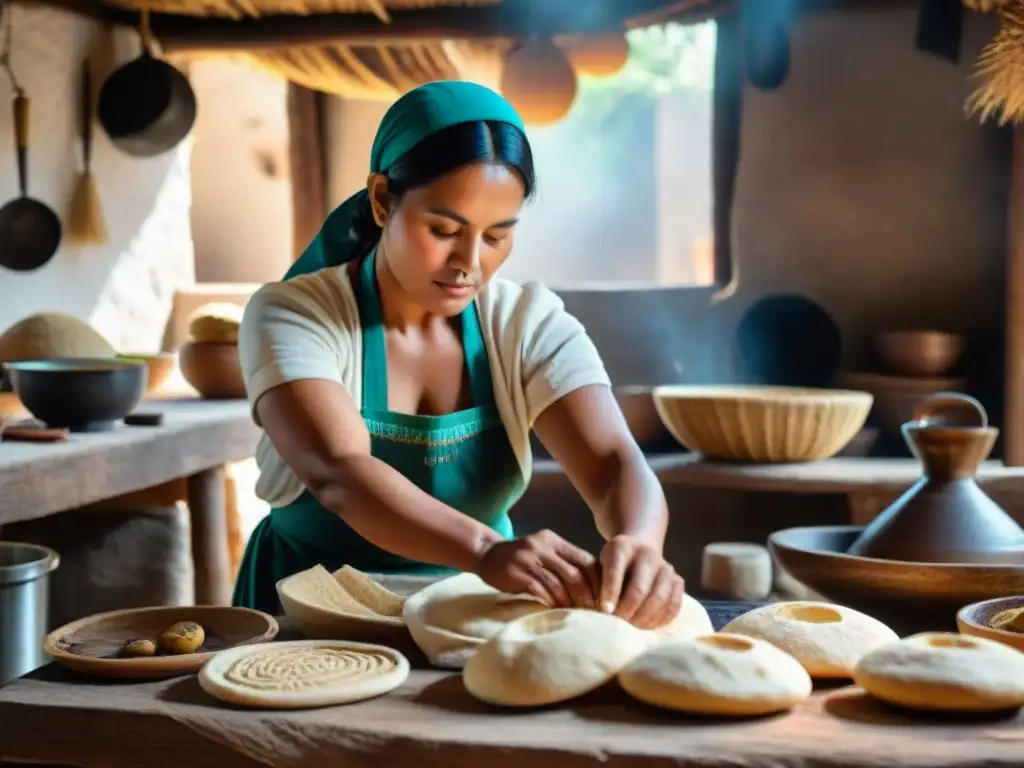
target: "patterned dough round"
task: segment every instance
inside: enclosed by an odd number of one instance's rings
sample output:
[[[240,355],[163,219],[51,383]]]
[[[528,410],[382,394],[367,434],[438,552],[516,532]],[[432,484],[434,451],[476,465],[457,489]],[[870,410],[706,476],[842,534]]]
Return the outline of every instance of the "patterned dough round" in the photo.
[[[1024,706],[1024,653],[995,641],[952,633],[926,633],[916,634],[879,648],[864,656],[855,670],[854,681],[872,695],[891,704],[911,709],[930,711],[971,712],[996,711]]]
[[[210,695],[228,703],[244,707],[276,709],[302,709],[357,702],[387,693],[401,685],[407,679],[410,669],[407,659],[400,652],[384,646],[344,641],[322,640],[306,640],[289,642],[275,642],[236,647],[218,653],[200,669],[198,678],[201,687]]]
[[[844,606],[814,601],[789,601],[766,605],[743,614],[730,622],[720,631],[765,640],[796,658],[807,670],[813,678],[850,678],[858,662],[866,653],[898,639],[898,635],[886,625],[870,616]]]

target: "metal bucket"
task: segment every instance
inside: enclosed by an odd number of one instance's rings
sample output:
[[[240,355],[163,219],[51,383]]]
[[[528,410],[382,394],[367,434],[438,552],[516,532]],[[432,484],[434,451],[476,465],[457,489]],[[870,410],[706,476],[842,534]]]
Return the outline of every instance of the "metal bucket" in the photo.
[[[0,687],[43,665],[46,660],[41,644],[48,630],[49,574],[59,566],[60,556],[50,548],[29,544],[0,541]]]

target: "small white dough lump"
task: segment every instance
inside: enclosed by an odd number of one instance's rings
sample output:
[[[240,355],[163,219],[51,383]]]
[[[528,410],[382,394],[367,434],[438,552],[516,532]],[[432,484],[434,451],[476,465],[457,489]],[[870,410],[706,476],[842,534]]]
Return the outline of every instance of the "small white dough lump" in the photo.
[[[1024,706],[1024,653],[995,641],[951,633],[926,632],[913,635],[876,649],[862,658],[854,673],[854,681],[871,695],[888,703],[914,710],[956,712],[963,713],[1008,710]]]
[[[656,707],[699,715],[726,716],[759,716],[790,709],[810,696],[813,686],[809,674],[796,659],[765,641],[737,635],[718,633],[693,639],[662,644],[639,657],[619,673],[618,680],[624,690],[638,700]]]
[[[897,640],[899,636],[886,625],[870,616],[844,606],[814,601],[790,601],[767,605],[750,611],[734,619],[722,628],[722,632],[765,640],[797,659],[814,678],[850,678],[856,665],[864,655],[879,647]]]
[[[501,706],[522,707],[542,706],[572,699],[596,689],[614,679],[621,669],[651,647],[650,638],[628,622],[615,616],[584,609],[556,609],[524,617],[508,624],[476,651],[468,661],[463,672],[463,684],[472,696],[484,702]]]

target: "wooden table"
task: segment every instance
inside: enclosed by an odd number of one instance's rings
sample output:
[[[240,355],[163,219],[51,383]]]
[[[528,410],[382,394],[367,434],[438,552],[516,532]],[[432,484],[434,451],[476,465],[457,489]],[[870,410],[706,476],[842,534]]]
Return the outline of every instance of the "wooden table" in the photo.
[[[241,711],[221,704],[204,694],[193,675],[162,682],[114,683],[78,679],[52,665],[0,689],[0,761],[73,765],[82,768],[268,768],[293,768],[334,765],[350,768],[492,768],[665,767],[822,768],[1019,768],[1024,762],[1024,716],[998,722],[959,723],[896,713],[853,688],[820,692],[790,713],[766,719],[729,723],[661,713],[636,703],[614,686],[568,704],[539,711],[504,711],[477,703],[466,693],[458,674],[416,669],[403,687],[385,696],[358,704],[297,712]]]
[[[894,712],[852,687],[821,690],[790,713],[766,719],[730,722],[697,719],[657,711],[633,701],[614,685],[565,705],[534,711],[508,711],[480,704],[467,695],[459,675],[420,667],[400,689],[380,698],[351,705],[296,712],[246,711],[228,707],[204,694],[193,675],[160,682],[115,683],[78,677],[53,664],[0,689],[0,761],[73,765],[82,768],[181,768],[300,768],[333,764],[350,768],[507,768],[647,767],[726,768],[876,768],[1021,768],[1024,751],[1024,714],[1000,721],[959,723]],[[395,592],[410,594],[436,578],[371,576]],[[730,616],[709,608],[713,623],[718,629]],[[288,621],[283,618],[280,639],[291,639]]]
[[[847,497],[851,523],[864,526],[901,494],[919,480],[922,474],[922,465],[917,459],[883,458],[836,458],[816,462],[783,464],[729,462],[711,460],[699,454],[681,452],[648,457],[649,463],[664,486],[685,485],[726,490],[784,493],[839,494]],[[998,460],[983,462],[977,475],[978,484],[1024,524],[1024,467],[1008,467]],[[564,473],[553,460],[536,461],[532,488],[554,488],[569,482]]]
[[[110,499],[187,477],[197,603],[222,604],[229,602],[231,585],[224,498],[224,464],[253,457],[259,434],[244,400],[206,401],[189,397],[149,399],[139,410],[159,410],[165,417],[162,425],[155,427],[121,426],[110,432],[75,434],[67,442],[43,444],[0,441],[0,525],[43,517]]]

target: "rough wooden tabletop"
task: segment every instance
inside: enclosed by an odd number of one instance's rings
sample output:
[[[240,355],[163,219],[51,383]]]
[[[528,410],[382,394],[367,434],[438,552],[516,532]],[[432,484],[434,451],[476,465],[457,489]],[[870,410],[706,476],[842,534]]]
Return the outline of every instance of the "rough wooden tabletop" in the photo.
[[[861,768],[1019,768],[1024,762],[1024,716],[1002,721],[956,722],[896,713],[851,688],[820,692],[789,714],[744,722],[709,721],[662,713],[634,702],[614,685],[570,704],[537,711],[509,712],[479,704],[466,693],[457,674],[417,669],[403,687],[388,695],[358,704],[298,712],[242,711],[221,704],[204,694],[193,675],[161,682],[123,684],[78,679],[52,665],[0,690],[0,761],[59,763],[84,767],[211,768],[297,768],[304,766],[463,768],[626,766],[633,768],[681,766],[692,768]]]
[[[188,398],[147,400],[138,410],[159,411],[164,415],[163,424],[155,427],[122,425],[109,432],[72,435],[68,441],[59,444],[0,442],[0,524],[42,517],[136,491],[254,455],[259,433],[249,414],[245,400],[210,401]]]
[[[739,490],[808,493],[898,492],[910,487],[922,476],[922,464],[914,459],[836,458],[816,462],[783,464],[714,461],[694,453],[672,453],[648,456],[648,461],[662,483]],[[989,492],[1004,490],[1017,490],[1024,486],[1024,467],[1008,467],[994,460],[982,463],[977,476],[978,482]],[[539,487],[560,485],[566,482],[564,473],[552,459],[535,461],[533,485]]]

